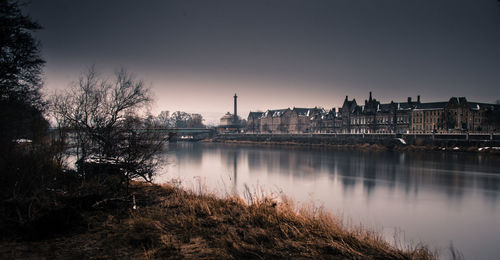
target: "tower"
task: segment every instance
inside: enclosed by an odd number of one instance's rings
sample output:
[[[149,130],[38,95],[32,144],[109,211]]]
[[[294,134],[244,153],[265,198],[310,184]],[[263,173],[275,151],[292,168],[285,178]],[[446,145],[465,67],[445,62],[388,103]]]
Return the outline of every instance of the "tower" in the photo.
[[[232,123],[237,124],[238,119],[237,112],[237,96],[235,92],[234,99],[234,115],[233,113],[234,120],[233,120],[234,122]]]

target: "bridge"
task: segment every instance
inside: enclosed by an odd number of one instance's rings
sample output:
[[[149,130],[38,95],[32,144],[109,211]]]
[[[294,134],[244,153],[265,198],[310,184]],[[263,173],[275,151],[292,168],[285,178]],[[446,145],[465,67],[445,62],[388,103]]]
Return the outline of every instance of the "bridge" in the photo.
[[[215,133],[214,129],[202,128],[154,128],[152,129],[140,129],[143,131],[148,131],[161,133],[169,135],[169,141],[198,141],[210,137]]]
[[[189,133],[197,134],[202,133],[211,133],[215,131],[213,129],[203,128],[152,128],[150,129],[142,129],[140,130],[147,131],[155,132],[168,133],[178,133],[182,134]]]
[[[203,128],[149,128],[145,129],[143,128],[141,129],[134,129],[135,131],[140,132],[151,132],[160,134],[160,136],[169,136],[169,141],[197,141],[208,138],[212,137],[215,133],[215,129]],[[76,131],[72,129],[66,129],[66,131],[69,135],[70,140],[73,140],[76,133]],[[49,131],[54,138],[57,134],[57,128],[50,128]]]

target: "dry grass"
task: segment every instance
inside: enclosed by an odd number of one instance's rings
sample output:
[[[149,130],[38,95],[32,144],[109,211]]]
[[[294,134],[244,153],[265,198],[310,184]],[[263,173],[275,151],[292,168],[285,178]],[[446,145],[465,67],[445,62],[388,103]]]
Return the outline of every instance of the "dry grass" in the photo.
[[[133,211],[127,203],[111,208],[103,208],[82,213],[88,221],[88,227],[86,232],[35,242],[4,242],[0,244],[0,255],[6,258],[103,258],[182,259],[273,259],[277,258],[364,259],[436,259],[424,246],[410,249],[395,249],[382,239],[380,235],[362,228],[345,228],[337,218],[319,208],[311,206],[297,209],[289,199],[283,197],[278,201],[269,197],[253,196],[250,203],[237,196],[229,196],[223,199],[211,194],[200,195],[168,185],[158,186],[141,183],[134,183],[132,189],[135,195],[138,208]]]

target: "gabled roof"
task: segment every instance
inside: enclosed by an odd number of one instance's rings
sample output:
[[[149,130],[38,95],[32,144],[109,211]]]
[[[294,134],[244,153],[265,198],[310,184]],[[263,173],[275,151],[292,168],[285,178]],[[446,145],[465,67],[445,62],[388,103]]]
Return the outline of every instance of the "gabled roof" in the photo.
[[[275,117],[280,117],[285,114],[285,112],[289,109],[282,109],[278,110],[275,110],[272,116]]]
[[[378,109],[379,111],[383,112],[387,112],[391,111],[392,107],[395,106],[396,106],[397,109],[397,103],[388,103],[386,104],[379,104]]]
[[[401,110],[407,110],[412,109],[418,107],[418,105],[421,103],[413,102],[394,102],[390,103],[380,104],[378,108],[378,111],[384,112],[388,112],[392,110],[392,109]]]
[[[298,115],[301,116],[311,116],[313,114],[314,110],[320,110],[317,108],[297,108],[295,107],[291,110],[294,112]]]
[[[263,112],[250,112],[248,117],[250,118],[251,117],[255,118],[259,118],[265,113]]]
[[[421,104],[423,103],[411,102],[402,102],[400,103],[399,104],[399,110],[405,110],[412,109],[417,107]]]
[[[281,117],[286,111],[291,110],[288,108],[286,109],[269,110],[267,110],[263,115],[263,117]]]
[[[311,108],[296,108],[294,107],[292,111],[296,112],[298,115],[307,116],[310,114],[311,110]]]
[[[346,98],[348,98],[347,96],[343,103],[342,110],[345,107],[349,113],[353,113],[359,106],[357,104],[356,100],[354,99],[350,101]]]
[[[444,109],[448,103],[449,102],[430,102],[426,103],[421,103],[417,105],[415,109],[421,109],[419,110],[430,109]]]
[[[474,110],[485,109],[490,109],[495,110],[500,109],[500,105],[496,104],[491,104],[475,102],[468,102],[469,106],[469,108]]]

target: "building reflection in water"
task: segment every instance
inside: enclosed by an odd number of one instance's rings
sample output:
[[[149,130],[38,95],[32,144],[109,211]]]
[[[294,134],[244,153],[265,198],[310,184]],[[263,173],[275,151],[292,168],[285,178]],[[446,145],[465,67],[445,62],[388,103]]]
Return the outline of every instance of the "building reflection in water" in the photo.
[[[445,194],[448,200],[460,201],[467,191],[479,191],[490,203],[497,203],[500,190],[500,175],[498,171],[500,164],[499,156],[491,156],[480,154],[432,152],[383,152],[361,151],[339,151],[327,149],[296,147],[277,148],[245,146],[198,145],[191,143],[178,143],[168,149],[175,157],[175,163],[179,165],[201,166],[203,157],[207,155],[219,154],[222,165],[226,166],[232,173],[230,177],[232,185],[236,192],[238,185],[239,163],[245,162],[248,169],[248,174],[257,178],[262,174],[272,176],[291,177],[297,181],[314,179],[326,174],[331,182],[338,180],[345,193],[361,185],[366,197],[370,197],[376,189],[393,190],[397,188],[403,191],[407,197],[416,197],[422,188]]]
[[[447,247],[450,240],[466,255],[471,256],[480,251],[484,259],[494,257],[498,251],[496,246],[487,247],[482,245],[489,241],[498,241],[500,232],[500,206],[499,202],[500,188],[500,156],[484,154],[437,152],[389,152],[355,151],[297,147],[238,146],[217,144],[177,144],[169,146],[166,156],[169,163],[166,167],[168,177],[159,178],[158,182],[177,176],[187,182],[195,178],[206,180],[212,190],[222,189],[220,180],[228,177],[222,184],[228,191],[242,192],[244,184],[252,187],[277,188],[289,196],[305,201],[309,200],[309,194],[313,194],[318,201],[324,202],[326,208],[333,211],[340,210],[362,222],[376,220],[374,228],[380,223],[390,230],[401,228],[408,235],[414,235],[416,241],[426,241]],[[478,245],[474,239],[469,239],[471,225],[481,230],[482,244]]]
[[[500,190],[500,175],[495,174],[500,164],[498,158],[474,154],[462,154],[435,152],[381,152],[359,151],[338,151],[323,149],[313,149],[289,147],[285,149],[276,148],[248,147],[241,148],[233,147],[220,149],[221,159],[226,165],[231,165],[233,169],[233,182],[237,187],[238,171],[238,162],[245,161],[250,174],[280,175],[287,178],[291,176],[296,179],[306,179],[317,178],[319,174],[328,174],[331,180],[338,179],[345,190],[351,189],[358,185],[362,186],[368,198],[379,186],[391,191],[397,187],[405,192],[407,196],[417,196],[421,188],[430,189],[445,194],[449,199],[460,200],[466,191],[472,189],[480,189],[489,200],[496,200]],[[243,150],[245,158],[240,158]]]
[[[497,204],[500,191],[499,156],[489,156],[484,154],[432,152],[383,152],[361,151],[337,151],[329,149],[294,147],[280,148],[224,146],[216,145],[198,145],[191,143],[178,143],[171,149],[175,156],[175,163],[182,165],[200,166],[204,155],[211,154],[219,154],[221,162],[231,173],[230,180],[234,191],[238,190],[238,186],[243,184],[238,182],[239,169],[238,164],[244,162],[248,169],[248,174],[257,178],[261,174],[272,176],[278,175],[287,178],[292,177],[297,181],[314,179],[327,174],[330,182],[337,181],[341,184],[344,194],[358,187],[362,187],[365,196],[369,198],[378,188],[389,191],[396,189],[404,191],[406,198],[416,197],[422,188],[446,195],[447,199],[459,202],[467,191],[473,190],[482,194],[489,203]]]
[[[465,192],[473,190],[481,192],[491,203],[497,202],[500,191],[500,175],[498,171],[500,164],[499,156],[491,156],[479,154],[432,152],[382,152],[360,151],[340,151],[325,149],[315,149],[300,147],[274,148],[250,146],[246,147],[211,145],[201,145],[180,142],[169,147],[170,156],[175,156],[174,163],[180,166],[189,165],[203,171],[201,167],[204,155],[220,154],[221,163],[231,170],[231,183],[236,190],[238,186],[238,164],[244,161],[248,169],[248,175],[278,175],[287,178],[291,177],[299,181],[318,178],[322,174],[327,175],[330,181],[338,180],[345,192],[360,185],[363,189],[365,196],[370,197],[376,189],[381,188],[386,190],[401,189],[409,196],[416,196],[422,188],[429,189],[446,195],[449,200],[461,200]]]

